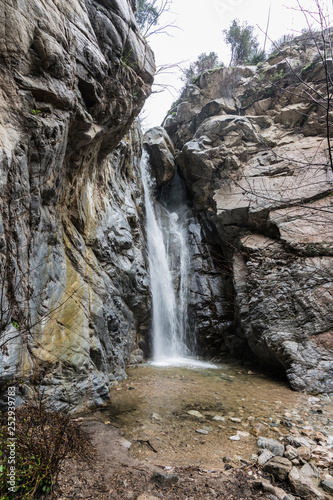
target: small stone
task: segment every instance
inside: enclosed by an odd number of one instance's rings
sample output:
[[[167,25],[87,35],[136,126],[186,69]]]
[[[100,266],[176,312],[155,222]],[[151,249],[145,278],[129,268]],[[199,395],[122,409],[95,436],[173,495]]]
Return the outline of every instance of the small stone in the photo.
[[[204,429],[196,429],[196,430],[195,432],[203,435],[207,435],[208,433],[208,431]]]
[[[153,413],[151,418],[158,421],[161,421],[161,418],[159,414],[155,413]]]
[[[326,479],[321,482],[321,487],[326,491],[331,494],[333,494],[333,480],[328,480]]]
[[[325,435],[318,431],[313,433],[312,438],[313,439],[316,441],[321,441],[326,443],[328,439]]]
[[[285,448],[282,444],[277,441],[276,440],[263,437],[259,437],[257,444],[259,448],[269,449],[273,454],[275,456],[279,456],[283,457]]]
[[[276,477],[282,481],[284,481],[287,479],[288,475],[292,468],[293,467],[291,462],[287,458],[279,456],[276,456],[270,460],[263,466],[263,470],[267,472],[271,473]]]
[[[266,431],[266,429],[264,425],[260,423],[256,424],[254,424],[252,429],[251,430],[251,434],[252,434],[257,437],[261,435],[262,436]]]
[[[198,418],[205,418],[204,415],[203,415],[199,412],[195,410],[189,410],[191,411],[186,412],[190,415],[194,416]]]
[[[237,435],[241,437],[242,438],[246,438],[250,436],[250,433],[245,431],[237,431]]]
[[[297,449],[298,451],[298,456],[299,460],[307,461],[310,460],[311,456],[311,449],[307,446],[302,446]]]
[[[161,487],[169,487],[177,483],[180,477],[174,474],[170,474],[154,473],[151,477],[151,481]]]
[[[235,435],[230,437],[227,439],[234,441],[239,441],[241,439],[239,435]]]
[[[217,415],[213,417],[213,420],[218,421],[225,421],[225,417]]]
[[[298,452],[296,448],[290,445],[287,445],[285,450],[284,455],[287,459],[292,460],[298,457]]]
[[[237,423],[241,423],[242,421],[242,419],[240,418],[233,417],[229,417],[229,420],[232,422]]]
[[[265,464],[274,457],[274,456],[270,450],[266,449],[264,449],[262,453],[260,455],[257,460],[258,465],[262,466]]]
[[[329,467],[333,466],[333,453],[332,453],[327,449],[321,446],[317,446],[312,449],[311,455],[311,459],[315,462],[317,466],[325,468],[329,468]]]

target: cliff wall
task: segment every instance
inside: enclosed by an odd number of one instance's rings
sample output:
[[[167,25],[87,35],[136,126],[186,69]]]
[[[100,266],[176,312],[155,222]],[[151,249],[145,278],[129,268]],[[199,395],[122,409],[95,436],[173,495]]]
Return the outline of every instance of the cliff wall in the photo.
[[[169,112],[164,125],[176,148],[176,162],[185,180],[195,207],[205,227],[212,228],[208,233],[228,263],[233,282],[234,329],[225,333],[225,341],[231,351],[238,355],[249,348],[253,356],[271,369],[285,370],[293,389],[333,393],[333,321],[332,308],[333,290],[332,269],[333,241],[332,237],[333,219],[332,197],[333,173],[330,161],[327,136],[332,120],[331,105],[327,87],[331,88],[332,61],[326,57],[329,43],[312,36],[304,36],[295,39],[258,67],[222,68],[205,72],[184,89],[180,99]]]
[[[2,383],[15,378],[37,382],[58,409],[101,403],[108,395],[109,380],[124,376],[124,369],[132,353],[140,358],[138,344],[149,326],[149,286],[146,269],[143,227],[143,200],[138,167],[141,150],[141,137],[137,126],[130,128],[150,93],[154,70],[153,54],[137,30],[133,14],[134,2],[127,0],[35,0],[6,0],[0,4],[0,215],[1,338],[0,373]]]

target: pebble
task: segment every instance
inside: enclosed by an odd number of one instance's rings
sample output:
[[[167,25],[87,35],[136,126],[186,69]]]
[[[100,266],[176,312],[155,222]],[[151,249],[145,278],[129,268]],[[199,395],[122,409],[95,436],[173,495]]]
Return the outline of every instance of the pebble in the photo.
[[[250,436],[250,433],[245,431],[237,431],[237,435],[241,437],[246,438]]]
[[[156,413],[153,413],[151,418],[155,420],[160,421],[161,419],[160,415]]]
[[[225,417],[217,415],[213,417],[213,420],[218,421],[225,421]]]
[[[207,435],[208,433],[208,431],[204,429],[196,429],[196,430],[195,432],[203,435]]]
[[[239,435],[235,435],[230,437],[227,439],[234,441],[239,441],[241,439]]]
[[[162,487],[169,487],[177,483],[180,477],[174,474],[170,474],[154,473],[151,477],[151,481]]]
[[[195,410],[189,410],[191,411],[186,412],[190,415],[194,416],[198,418],[205,418],[204,415],[203,415],[199,412]]]
[[[242,419],[241,418],[231,417],[229,415],[229,420],[232,422],[237,423],[241,423],[242,421]]]

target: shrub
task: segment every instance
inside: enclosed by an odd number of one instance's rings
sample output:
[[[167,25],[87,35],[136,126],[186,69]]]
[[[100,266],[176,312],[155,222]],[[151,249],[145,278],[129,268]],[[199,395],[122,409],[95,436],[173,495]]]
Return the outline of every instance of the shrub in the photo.
[[[8,418],[7,413],[0,414],[0,438],[2,446],[2,466],[0,470],[0,500],[22,499],[27,500],[39,497],[39,495],[52,492],[57,480],[61,463],[69,455],[75,458],[80,458],[89,463],[95,455],[95,451],[91,443],[89,435],[72,420],[69,415],[57,413],[53,411],[47,411],[44,406],[42,400],[36,401],[15,408],[15,483],[16,493],[11,492],[8,488],[8,474],[11,454],[7,444],[11,439],[8,434]]]

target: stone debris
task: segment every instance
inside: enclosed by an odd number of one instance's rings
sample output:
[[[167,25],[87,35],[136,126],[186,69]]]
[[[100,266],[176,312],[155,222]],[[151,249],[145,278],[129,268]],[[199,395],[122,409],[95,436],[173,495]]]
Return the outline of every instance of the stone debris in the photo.
[[[288,475],[291,470],[293,466],[290,460],[284,457],[276,456],[271,459],[263,466],[263,470],[272,474],[277,478],[283,481],[287,481]]]
[[[288,477],[289,483],[294,493],[302,497],[309,498],[312,500],[325,500],[325,495],[316,485],[312,480],[312,479],[302,473],[297,467],[293,467],[290,472]]]
[[[179,476],[175,474],[170,474],[154,473],[151,477],[151,481],[155,483],[161,487],[169,487],[177,483],[179,479]]]
[[[204,429],[196,429],[196,430],[195,432],[199,434],[206,435],[208,434],[208,431]]]
[[[225,422],[223,421],[225,421],[225,417],[217,415],[215,416],[214,416],[212,420],[219,421]]]
[[[285,448],[284,445],[273,439],[263,437],[259,437],[257,444],[259,448],[269,449],[273,454],[275,456],[283,456]]]
[[[274,457],[273,453],[269,450],[268,449],[264,449],[257,459],[257,461],[258,465],[262,466],[266,464],[270,459]]]
[[[199,411],[193,410],[191,410],[187,412],[189,415],[194,416],[198,418],[205,418],[204,415],[202,415]]]

